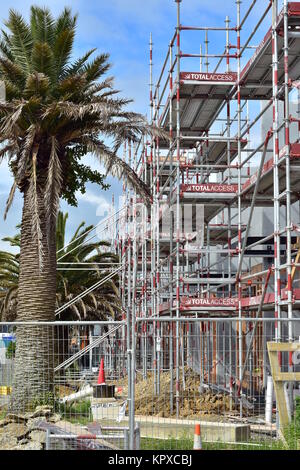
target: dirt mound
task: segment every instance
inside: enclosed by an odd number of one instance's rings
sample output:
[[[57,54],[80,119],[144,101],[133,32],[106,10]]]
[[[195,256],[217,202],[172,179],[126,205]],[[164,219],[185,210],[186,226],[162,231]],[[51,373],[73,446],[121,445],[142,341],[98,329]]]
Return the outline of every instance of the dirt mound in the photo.
[[[180,376],[179,405],[180,412],[178,417],[185,418],[193,418],[205,415],[224,415],[225,412],[230,412],[234,411],[234,403],[231,404],[231,398],[226,394],[221,393],[217,394],[208,391],[200,394],[200,377],[191,370],[185,369],[185,381]],[[148,374],[146,381],[139,375],[136,385],[135,392],[135,406],[136,414],[141,415],[149,415],[161,417],[176,417],[176,393],[175,370],[173,376],[173,410],[171,410],[171,403],[170,392],[171,376],[170,372],[162,372],[160,375],[160,391],[159,395],[155,395],[154,390],[154,379],[153,374]],[[118,383],[118,386],[123,388],[122,395],[126,397],[127,391],[127,379]]]

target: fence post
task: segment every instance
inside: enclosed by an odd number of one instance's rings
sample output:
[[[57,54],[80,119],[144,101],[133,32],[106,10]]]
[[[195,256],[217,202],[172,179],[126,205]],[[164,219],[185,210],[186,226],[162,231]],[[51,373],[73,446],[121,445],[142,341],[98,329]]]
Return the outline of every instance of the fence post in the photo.
[[[129,450],[129,433],[128,429],[124,429],[124,450]]]
[[[51,450],[50,447],[50,432],[48,428],[46,431],[46,440],[45,444],[46,450]]]
[[[140,424],[138,423],[136,423],[135,432],[135,450],[140,450]]]

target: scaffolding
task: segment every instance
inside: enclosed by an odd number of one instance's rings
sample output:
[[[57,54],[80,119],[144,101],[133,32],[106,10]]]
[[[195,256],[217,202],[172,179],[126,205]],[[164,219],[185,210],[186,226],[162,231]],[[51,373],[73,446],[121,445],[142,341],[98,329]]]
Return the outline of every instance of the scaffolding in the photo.
[[[128,423],[122,436],[122,447],[134,449],[136,445],[136,421],[142,424],[143,438],[149,438],[147,426],[151,427],[150,438],[169,437],[159,429],[167,424],[166,434],[190,425],[190,415],[182,415],[182,405],[187,398],[192,418],[200,419],[203,409],[200,397],[206,389],[230,399],[216,409],[224,437],[229,413],[236,412],[235,420],[260,413],[271,372],[267,349],[273,341],[272,352],[278,351],[276,368],[283,366],[284,374],[299,374],[299,362],[294,360],[292,343],[300,338],[300,178],[300,121],[297,108],[292,101],[300,86],[300,2],[270,0],[263,5],[259,0],[236,0],[236,19],[224,18],[224,27],[184,26],[180,20],[185,1],[176,0],[177,24],[157,80],[154,76],[152,34],[149,46],[149,106],[151,123],[165,131],[158,136],[144,136],[138,143],[129,141],[124,145],[123,158],[150,189],[151,199],[145,202],[125,180],[123,186],[123,205],[116,211],[114,201],[110,215],[90,231],[88,240],[105,233],[111,241],[111,250],[119,254],[119,262],[114,265],[84,266],[78,263],[66,263],[62,254],[58,252],[58,269],[100,269],[104,278],[56,310],[56,326],[61,326],[60,313],[118,275],[123,309],[122,317],[104,322],[82,322],[84,326],[100,326],[99,335],[89,331],[89,344],[69,357],[62,356],[54,371],[65,383],[73,366],[88,355],[92,366],[94,350],[98,351],[98,359],[103,356],[110,373],[110,382],[122,381]],[[291,416],[295,402],[295,383],[287,387],[286,407]],[[74,440],[74,434],[64,429],[63,437],[54,428],[52,440]],[[141,382],[153,392],[136,398],[136,390]],[[80,236],[68,244],[68,253],[72,253],[72,243],[80,244]],[[148,407],[140,406],[144,396],[149,400]],[[199,50],[184,52],[191,44]],[[187,35],[193,35],[193,41],[184,41]],[[168,413],[161,416],[160,404]],[[269,403],[272,424],[272,398]],[[212,426],[212,438],[218,427]],[[146,416],[141,416],[140,409],[146,410]],[[286,393],[280,383],[281,396]]]
[[[170,370],[170,406],[179,416],[182,365],[188,361],[183,352],[182,335],[188,335],[189,319],[199,319],[201,341],[206,341],[215,365],[218,361],[219,345],[215,338],[222,335],[221,324],[208,322],[200,318],[235,318],[225,335],[229,338],[230,361],[228,379],[224,385],[231,395],[240,396],[244,378],[251,354],[254,368],[266,362],[266,347],[258,347],[266,333],[258,320],[248,332],[243,317],[257,319],[267,316],[277,319],[273,340],[294,342],[296,333],[292,321],[300,312],[299,266],[299,210],[294,210],[299,201],[300,137],[299,117],[290,104],[292,92],[298,94],[300,71],[300,2],[293,2],[272,0],[261,7],[261,2],[236,0],[236,21],[226,17],[224,27],[189,26],[181,24],[181,12],[185,2],[175,0],[177,9],[177,24],[157,81],[153,77],[153,41],[150,35],[149,59],[150,69],[149,94],[151,122],[165,130],[166,137],[148,137],[135,144],[128,142],[124,149],[124,158],[151,189],[152,200],[149,207],[124,183],[125,212],[123,236],[119,240],[123,268],[121,278],[123,304],[131,337],[128,341],[128,349],[132,355],[130,374],[135,374],[135,347],[141,351],[143,376],[150,370],[154,373],[155,394],[159,395],[161,369]],[[272,231],[255,234],[256,218],[259,210],[272,212]],[[200,52],[183,52],[184,36],[193,34],[193,44],[200,44]],[[216,381],[216,369],[214,365],[205,375],[212,384]],[[255,15],[256,23],[247,38],[248,24]],[[263,364],[262,379],[266,388],[267,370]],[[259,140],[255,134],[258,125],[263,131]],[[289,372],[293,371],[294,366],[290,357]],[[258,46],[252,43],[263,36]],[[161,347],[161,338],[169,340]],[[284,328],[284,317],[290,320]]]

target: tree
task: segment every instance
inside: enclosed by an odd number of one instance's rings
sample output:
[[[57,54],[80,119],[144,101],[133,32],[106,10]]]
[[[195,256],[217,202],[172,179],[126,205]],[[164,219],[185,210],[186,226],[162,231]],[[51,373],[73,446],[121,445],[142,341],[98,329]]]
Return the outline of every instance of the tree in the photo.
[[[0,317],[1,321],[14,321],[16,317],[17,296],[17,292],[19,276],[19,253],[15,254],[4,251],[0,251]],[[9,242],[11,246],[20,247],[20,236],[19,234],[14,237],[8,237],[2,240]]]
[[[4,81],[6,88],[6,102],[0,105],[0,141],[2,145],[0,158],[7,156],[14,180],[8,199],[5,215],[11,205],[17,187],[23,195],[23,210],[21,228],[20,266],[17,309],[17,320],[21,322],[36,321],[54,321],[56,294],[56,222],[60,198],[64,198],[72,204],[76,204],[75,192],[79,188],[84,191],[86,181],[96,181],[102,184],[102,176],[81,163],[81,158],[90,151],[103,163],[107,172],[120,178],[125,177],[143,197],[149,198],[148,188],[130,167],[116,154],[125,140],[137,141],[145,133],[160,135],[160,131],[151,129],[142,116],[125,110],[130,101],[118,97],[111,77],[106,76],[109,69],[108,54],[101,54],[91,58],[96,49],[91,50],[75,61],[71,61],[77,19],[67,7],[55,20],[47,8],[31,7],[30,22],[26,22],[21,14],[11,9],[0,42],[0,79]],[[48,396],[53,379],[53,370],[50,351],[52,327],[22,325],[18,326],[12,404],[14,409],[22,409],[38,397]]]
[[[57,222],[56,234],[58,258],[62,260],[63,264],[58,270],[56,296],[56,308],[61,307],[81,293],[94,285],[100,280],[106,278],[109,273],[108,267],[119,262],[119,256],[109,251],[110,243],[106,241],[97,241],[91,244],[87,240],[90,232],[94,229],[93,225],[85,226],[85,222],[81,222],[65,248],[66,226],[68,214],[59,212]],[[62,321],[73,320],[111,320],[118,319],[122,311],[118,285],[118,275],[106,281],[94,291],[86,295],[80,300],[62,312],[57,318]],[[4,321],[15,321],[17,310],[17,297],[19,277],[19,253],[0,251],[0,318]],[[20,233],[12,237],[2,239],[12,246],[20,248]],[[85,266],[90,270],[78,269]],[[78,263],[77,269],[72,263]]]

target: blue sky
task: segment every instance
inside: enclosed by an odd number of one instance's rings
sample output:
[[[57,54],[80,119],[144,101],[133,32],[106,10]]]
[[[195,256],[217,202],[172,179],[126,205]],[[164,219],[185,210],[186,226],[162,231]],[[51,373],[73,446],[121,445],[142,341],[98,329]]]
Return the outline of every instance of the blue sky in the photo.
[[[77,35],[75,45],[74,55],[79,56],[89,49],[95,47],[111,54],[112,73],[116,78],[115,83],[122,95],[134,99],[133,109],[144,114],[149,110],[148,96],[149,72],[149,36],[152,31],[154,46],[154,75],[157,77],[161,63],[166,53],[169,41],[173,34],[176,23],[176,6],[174,0],[93,0],[74,0],[70,1],[54,0],[31,1],[17,0],[0,3],[0,23],[7,19],[9,7],[13,7],[27,17],[31,3],[49,7],[55,15],[66,5],[71,6],[74,12],[79,14]],[[236,22],[236,9],[235,0],[183,0],[181,24],[196,25],[219,26],[224,24],[225,16],[229,15],[234,26]],[[104,192],[94,185],[88,185],[87,194],[79,198],[78,209],[68,208],[63,201],[61,208],[69,211],[69,233],[83,220],[89,223],[96,223],[100,221],[101,206],[103,214],[109,205],[113,192],[118,199],[121,192],[121,183],[109,177],[107,181],[111,184],[111,190]],[[18,194],[6,222],[3,221],[3,212],[11,181],[7,165],[3,163],[0,167],[0,238],[13,234],[15,225],[21,221],[22,197]],[[202,33],[184,33],[181,49],[185,52],[199,52],[200,43],[204,38]],[[245,35],[251,31],[259,15],[265,9],[267,2],[263,0],[258,0],[257,5],[249,20]],[[209,47],[212,52],[225,43],[224,33],[218,33],[218,37],[211,34]],[[199,70],[199,59],[189,64],[189,71]],[[100,168],[94,159],[89,156],[85,159],[95,168]],[[242,15],[250,4],[250,0],[245,0],[242,5]],[[266,28],[263,28],[253,43],[257,45]],[[0,242],[0,249],[7,246]],[[235,43],[234,36],[230,42]]]

